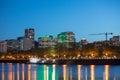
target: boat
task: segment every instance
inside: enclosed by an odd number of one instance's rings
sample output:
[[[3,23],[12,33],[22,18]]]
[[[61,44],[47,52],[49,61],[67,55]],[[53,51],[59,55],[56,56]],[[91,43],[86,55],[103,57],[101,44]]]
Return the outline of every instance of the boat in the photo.
[[[39,58],[35,57],[30,57],[29,62],[32,63],[37,63],[41,60]]]

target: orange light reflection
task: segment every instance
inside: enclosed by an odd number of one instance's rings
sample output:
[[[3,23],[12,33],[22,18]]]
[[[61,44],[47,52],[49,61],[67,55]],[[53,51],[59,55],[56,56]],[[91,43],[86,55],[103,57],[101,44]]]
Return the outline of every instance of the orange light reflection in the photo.
[[[31,72],[31,66],[32,65],[28,64],[28,80],[31,80],[31,74],[30,76]]]
[[[90,65],[91,76],[91,80],[95,80],[95,76],[94,72],[96,72],[94,70],[95,66],[94,65]]]
[[[67,72],[67,68],[66,70],[67,66],[65,65],[63,65],[63,80],[67,80],[67,73],[66,75]]]
[[[81,80],[81,65],[78,65],[78,80]]]
[[[109,65],[105,65],[105,69],[104,76],[104,80],[109,80]]]
[[[2,63],[2,80],[4,80],[4,63]]]
[[[34,69],[34,80],[36,80],[37,76],[36,75],[36,69]]]
[[[12,80],[13,79],[12,76],[13,78],[12,71],[12,63],[10,63],[9,66],[8,78],[8,80]]]
[[[22,64],[22,80],[24,80],[24,64]]]

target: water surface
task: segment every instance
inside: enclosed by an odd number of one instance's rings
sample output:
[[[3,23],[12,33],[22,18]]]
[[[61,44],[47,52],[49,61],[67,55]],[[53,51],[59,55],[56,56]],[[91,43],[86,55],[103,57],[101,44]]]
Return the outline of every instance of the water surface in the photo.
[[[32,64],[25,64],[15,63],[17,64],[9,63],[0,63],[0,80],[120,80],[120,65],[112,66],[114,65],[48,65]]]

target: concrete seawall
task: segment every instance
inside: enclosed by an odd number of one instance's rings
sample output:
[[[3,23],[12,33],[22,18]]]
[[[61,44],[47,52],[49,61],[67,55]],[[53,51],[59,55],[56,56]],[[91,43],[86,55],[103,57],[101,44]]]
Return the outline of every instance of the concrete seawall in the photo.
[[[91,64],[96,65],[120,65],[120,59],[73,59],[75,60],[71,59],[73,60],[69,59],[70,60],[66,59],[64,60],[56,60],[56,62],[54,63],[50,62],[40,63],[35,63],[38,64],[46,64],[53,65],[51,64],[64,65],[62,64],[71,65],[75,65],[79,64],[84,65],[93,65]],[[29,60],[0,60],[0,63],[29,63]]]
[[[120,65],[120,59],[78,59],[80,60],[76,59],[78,60],[58,60],[57,63],[60,64],[72,64],[72,65],[76,64],[87,65],[92,65],[90,64],[97,65]]]
[[[0,63],[26,63],[30,60],[0,60]]]

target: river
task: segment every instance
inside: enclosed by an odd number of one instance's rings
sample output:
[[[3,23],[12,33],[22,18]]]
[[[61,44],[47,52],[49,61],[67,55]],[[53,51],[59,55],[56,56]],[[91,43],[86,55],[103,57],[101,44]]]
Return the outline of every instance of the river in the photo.
[[[0,63],[0,80],[120,80],[120,65],[54,65],[56,64],[52,65],[48,65],[32,64],[26,64],[22,63],[24,64],[16,63]]]

